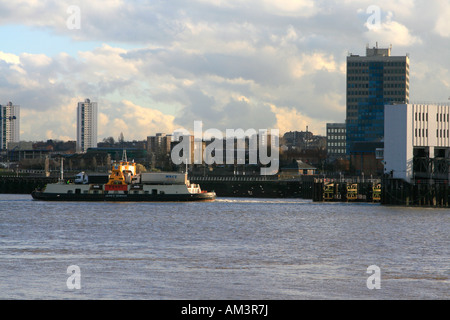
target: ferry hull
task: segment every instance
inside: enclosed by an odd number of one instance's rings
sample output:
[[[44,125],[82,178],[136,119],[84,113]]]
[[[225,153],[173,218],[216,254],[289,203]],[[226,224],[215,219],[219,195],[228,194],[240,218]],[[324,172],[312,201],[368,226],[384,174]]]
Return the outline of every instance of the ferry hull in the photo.
[[[142,194],[78,194],[56,193],[48,193],[40,191],[33,191],[32,194],[33,199],[47,201],[98,201],[121,202],[176,202],[199,201],[210,201],[215,200],[216,196],[215,192],[207,192],[195,194]]]

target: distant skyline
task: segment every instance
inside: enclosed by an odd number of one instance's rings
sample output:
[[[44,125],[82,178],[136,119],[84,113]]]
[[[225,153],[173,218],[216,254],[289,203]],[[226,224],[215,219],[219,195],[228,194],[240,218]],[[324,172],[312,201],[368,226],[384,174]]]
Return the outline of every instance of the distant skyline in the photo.
[[[181,127],[191,130],[195,120],[203,121],[205,127],[222,129],[275,128],[282,132],[308,130],[324,136],[327,122],[345,122],[346,58],[349,53],[364,55],[366,46],[392,47],[392,55],[410,55],[410,101],[447,101],[450,94],[450,3],[444,0],[428,1],[363,1],[261,0],[123,1],[46,1],[20,0],[0,3],[0,36],[2,40],[0,51],[0,104],[13,103],[21,106],[20,140],[34,141],[47,139],[76,140],[76,110],[78,102],[88,98],[98,103],[98,140],[111,136],[115,138],[122,132],[126,140],[142,140],[159,132],[170,133]]]

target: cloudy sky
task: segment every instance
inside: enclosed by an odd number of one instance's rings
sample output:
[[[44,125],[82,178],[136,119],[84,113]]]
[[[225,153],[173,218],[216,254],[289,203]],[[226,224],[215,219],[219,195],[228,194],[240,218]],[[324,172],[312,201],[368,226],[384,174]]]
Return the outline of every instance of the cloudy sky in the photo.
[[[348,53],[364,55],[366,45],[384,47],[392,45],[392,56],[409,54],[411,63],[410,97],[412,101],[448,101],[450,94],[450,2],[446,0],[384,0],[380,1],[350,0],[147,0],[69,0],[0,0],[0,104],[13,103],[21,106],[21,140],[33,141],[49,139],[76,140],[76,102],[89,98],[99,104],[99,140],[109,136],[117,138],[122,131],[126,140],[141,140],[158,132],[170,133],[181,127],[192,130],[194,121],[203,121],[203,128],[234,129],[279,129],[281,134],[293,130],[305,131],[307,126],[314,134],[325,134],[325,123],[345,121],[345,64]]]

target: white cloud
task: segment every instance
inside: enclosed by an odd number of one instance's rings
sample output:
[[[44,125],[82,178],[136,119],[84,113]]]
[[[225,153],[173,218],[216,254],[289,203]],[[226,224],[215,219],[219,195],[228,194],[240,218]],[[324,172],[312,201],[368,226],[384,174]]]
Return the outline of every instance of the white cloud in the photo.
[[[381,40],[397,46],[410,46],[420,44],[422,43],[422,39],[418,36],[414,36],[406,26],[394,20],[391,11],[387,16],[384,22],[380,23],[379,27],[370,28],[366,33],[366,37],[373,43]],[[366,27],[367,27],[367,22],[365,23]]]
[[[307,74],[311,74],[317,71],[324,70],[331,72],[345,73],[345,69],[341,68],[343,66],[338,64],[338,63],[332,55],[321,52],[316,52],[308,55],[304,54],[295,58],[296,61],[294,62],[292,70],[294,77],[299,78],[303,77]]]
[[[0,50],[0,60],[5,62],[9,64],[16,64],[16,65],[20,63],[20,57],[14,54],[2,52]]]
[[[165,114],[160,111],[147,107],[137,105],[130,101],[124,100],[120,109],[116,111],[116,116],[122,117],[119,119],[115,119],[114,127],[119,128],[124,128],[123,132],[126,132],[127,139],[141,140],[150,135],[153,135],[159,132],[168,133],[172,133],[176,127],[174,123],[174,116]]]
[[[345,60],[347,51],[364,50],[367,42],[389,44],[401,54],[409,52],[413,58],[411,65],[411,88],[421,86],[415,92],[437,94],[448,89],[450,75],[439,71],[440,81],[430,81],[433,71],[419,77],[414,67],[427,71],[427,58],[436,61],[431,70],[450,70],[450,63],[445,58],[450,49],[447,41],[433,41],[440,37],[450,37],[450,26],[446,18],[450,13],[450,5],[443,1],[430,4],[422,0],[377,1],[382,13],[380,28],[373,31],[364,26],[368,17],[365,10],[374,2],[370,0],[321,1],[304,0],[258,1],[225,0],[167,1],[110,1],[107,6],[101,2],[82,0],[76,2],[81,11],[81,30],[68,30],[66,24],[68,3],[56,1],[19,1],[0,3],[1,24],[16,23],[73,39],[93,41],[98,44],[94,49],[80,49],[77,54],[47,54],[43,46],[41,54],[0,52],[0,96],[22,106],[23,114],[21,126],[24,138],[37,139],[49,136],[75,138],[75,110],[77,102],[88,98],[99,103],[99,139],[109,136],[117,137],[121,130],[127,139],[142,139],[157,132],[171,132],[175,127],[192,125],[194,120],[204,120],[205,127],[234,128],[262,128],[279,126],[281,130],[305,130],[307,124],[312,132],[323,133],[325,122],[342,122],[345,118]]]
[[[268,0],[244,0],[246,1],[238,0],[195,0],[198,2],[207,5],[211,5],[222,8],[229,9],[239,9],[244,7],[247,9],[258,10],[262,10],[272,15],[276,15],[298,17],[307,17],[316,13],[317,9],[313,0],[280,0],[276,1]]]
[[[76,114],[77,102],[82,101],[76,98],[72,98],[67,103],[61,104],[54,103],[58,106],[50,111],[44,111],[36,110],[27,106],[21,105],[20,115],[21,119],[21,139],[33,141],[37,141],[45,139],[66,140],[76,140]]]
[[[294,108],[282,107],[278,107],[274,105],[271,105],[271,110],[276,116],[277,121],[274,127],[278,129],[281,135],[286,132],[293,131],[306,131],[307,128],[311,133],[325,135],[324,127],[326,126],[326,121],[319,121],[307,116]]]
[[[120,48],[110,46],[104,43],[102,46],[91,51],[78,52],[78,55],[86,67],[84,71],[86,75],[87,73],[94,77],[129,79],[137,75],[140,62],[138,61],[132,61],[128,60],[123,57],[127,52],[127,50]]]
[[[440,1],[441,6],[437,16],[436,23],[434,28],[434,32],[435,32],[441,36],[446,38],[450,37],[450,4],[446,1]]]
[[[52,59],[44,54],[36,54],[22,53],[20,56],[20,61],[21,65],[26,66],[28,65],[32,67],[36,67],[40,68],[48,66],[52,61]]]
[[[311,0],[279,0],[275,1],[269,0],[264,0],[263,5],[268,12],[275,14],[284,16],[301,17],[308,17],[312,16],[317,13],[319,9],[315,6],[315,2]]]

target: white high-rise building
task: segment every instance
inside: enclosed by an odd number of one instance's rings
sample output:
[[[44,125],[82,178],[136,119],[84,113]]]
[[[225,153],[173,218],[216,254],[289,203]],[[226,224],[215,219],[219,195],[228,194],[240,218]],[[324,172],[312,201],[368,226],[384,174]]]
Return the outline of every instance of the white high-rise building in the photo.
[[[1,125],[0,140],[0,150],[8,150],[8,143],[20,141],[20,106],[12,104],[10,101],[7,105],[0,105],[0,121]]]
[[[91,102],[89,98],[84,100],[86,101],[78,103],[77,112],[77,152],[86,152],[88,148],[97,148],[97,102]]]

